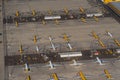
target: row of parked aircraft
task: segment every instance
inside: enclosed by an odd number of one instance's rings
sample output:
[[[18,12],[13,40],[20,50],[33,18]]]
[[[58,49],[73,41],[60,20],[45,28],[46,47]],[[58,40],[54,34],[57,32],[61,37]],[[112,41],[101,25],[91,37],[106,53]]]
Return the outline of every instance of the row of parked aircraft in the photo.
[[[49,67],[49,69],[57,69],[55,67],[59,66],[63,66],[59,64],[55,64],[51,62],[53,61],[48,61],[49,64],[48,64],[43,67]],[[99,64],[100,65],[106,65],[104,63],[109,61],[105,61],[101,59],[98,57],[96,57],[96,61],[93,61]],[[74,66],[79,66],[84,64],[82,63],[77,62],[74,58],[73,61],[72,59],[73,63],[69,65]],[[25,63],[24,66],[24,71],[28,72],[29,70],[30,72],[30,68],[28,63]]]
[[[79,71],[74,78],[77,78],[81,80],[87,80],[87,76],[81,71]],[[62,77],[59,77],[56,73],[52,73],[51,78],[48,80],[66,80]],[[112,76],[107,69],[104,69],[104,73],[106,77],[106,78],[110,80],[113,79]]]
[[[101,47],[106,48],[106,45],[101,41],[99,36],[93,31],[91,33],[93,37],[97,40]],[[112,40],[113,38],[114,43],[119,47],[120,47],[120,43],[117,39],[113,37],[112,33],[111,33],[108,31],[106,31],[106,33]]]
[[[71,52],[73,49],[73,48],[70,43],[70,37],[69,39],[70,36],[65,33],[64,32],[63,36],[60,37],[63,38],[64,41],[66,42],[67,46]],[[106,46],[103,42],[98,35],[99,34],[94,33],[96,32],[94,31],[91,32],[92,36],[96,39],[94,40],[97,40],[100,46],[104,48],[106,48]],[[117,39],[113,37],[112,33],[111,33],[108,31],[106,31],[106,33],[109,37],[110,35],[111,40],[112,38],[114,42],[118,47],[120,47],[120,43]],[[53,42],[53,38],[54,39],[51,35],[49,36],[48,37],[48,38],[50,42],[51,45],[51,49],[54,51],[56,51],[56,47],[57,48]],[[38,40],[38,37],[37,39],[36,34],[33,39],[33,41],[36,46],[36,50],[38,52],[39,52],[39,48],[38,45],[36,45]],[[22,53],[23,53],[23,49],[22,45],[20,45],[19,52]],[[110,53],[112,52],[110,51],[109,51]]]
[[[83,80],[88,80],[86,75],[81,71],[79,71],[77,75],[76,73],[76,76],[73,78],[77,78]],[[56,74],[58,73],[52,73],[50,77],[51,78],[47,80],[65,80],[65,78],[64,77],[60,77]],[[107,69],[104,69],[104,74],[107,80],[109,80],[113,79],[112,76]],[[26,78],[26,80],[31,80],[31,78],[29,74]]]
[[[76,74],[78,75],[73,78],[80,78],[82,80],[87,80],[87,76],[82,73],[84,72],[80,71]],[[66,80],[64,78],[60,77],[58,77],[56,73],[52,73],[49,80]],[[63,66],[59,64],[53,64],[52,61],[49,61],[49,65],[43,66],[46,67],[51,67],[48,69],[55,69],[55,66]],[[109,73],[107,69],[104,69],[104,73],[106,77],[106,79],[110,79],[109,80],[113,79],[111,74]],[[26,63],[23,65],[26,67],[23,69],[27,72],[31,70],[29,65],[30,64]],[[73,60],[73,64],[69,64],[73,66],[79,66],[83,64],[81,63],[79,63],[75,60]],[[102,60],[98,57],[96,57],[96,62],[100,63],[98,64],[101,65],[106,65],[104,64],[103,64],[103,60]],[[31,80],[30,75],[28,75],[26,79],[27,80]]]
[[[67,16],[69,13],[71,11],[66,8],[64,8],[63,11]],[[15,16],[18,17],[20,16],[20,12],[17,10],[16,9]],[[85,10],[81,7],[80,6],[79,10],[81,13],[85,13]],[[50,9],[47,11],[49,15],[53,15],[53,11]],[[34,16],[38,13],[34,10],[31,11],[32,16]]]
[[[59,22],[58,19],[60,19],[60,17],[57,18],[57,17],[56,18],[55,17],[52,17],[53,14],[53,11],[49,9],[48,11],[48,13],[50,17],[49,17],[50,19],[54,19],[54,20],[56,24],[59,24]],[[88,14],[87,17],[93,16],[93,17],[95,21],[98,22],[98,18],[97,17],[98,15],[95,16],[94,14]],[[70,10],[67,9],[67,8],[64,8],[63,11],[67,15],[70,13]],[[85,10],[81,7],[79,8],[79,11],[80,13],[85,14]],[[18,10],[15,12],[15,16],[18,17],[21,15],[20,12]],[[31,14],[32,14],[32,16],[36,16],[37,13],[36,12],[35,10],[31,10]],[[82,22],[86,23],[86,19],[84,17],[80,18],[80,19]],[[15,24],[17,28],[19,26],[19,22],[18,21],[15,21]],[[46,21],[45,20],[42,20],[42,24],[44,24],[45,25],[46,24]],[[88,16],[88,15],[90,15]],[[94,15],[94,16],[93,15]],[[54,18],[55,18],[55,19]]]
[[[68,48],[69,48],[70,51],[74,50],[73,49],[70,43],[70,38],[69,40],[70,35],[69,37],[68,35],[64,33],[62,37],[61,35],[61,37],[65,42],[66,43]],[[50,35],[49,34],[48,38],[50,42],[51,46],[50,48],[54,51],[56,51],[57,46],[55,46],[54,42],[53,44],[53,40],[54,38]],[[37,41],[40,39],[36,37],[36,34],[33,39],[33,41],[36,46],[36,51],[39,52],[39,48],[37,44]],[[23,53],[24,50],[22,45],[20,45],[19,50],[20,53]]]
[[[49,61],[49,64],[44,67],[49,67],[49,69],[55,69],[57,65],[58,66],[63,66],[59,64],[55,64],[51,62],[53,61]],[[106,62],[102,60],[98,57],[96,57],[96,61],[94,61],[100,64],[98,65],[105,65],[104,62]],[[30,64],[26,63],[24,65],[24,70],[27,72],[31,70],[29,65]],[[83,64],[84,63],[78,63],[74,58],[73,63],[74,64],[69,64],[75,66],[79,66]],[[109,79],[113,79],[112,78],[108,71],[106,70],[104,70],[104,74],[105,73],[107,78]],[[56,73],[53,73],[53,78],[49,80],[63,80],[58,78]],[[65,33],[64,36],[62,37],[68,44],[70,40],[69,38]],[[83,73],[81,72],[79,72],[79,73],[81,80],[87,80]],[[49,38],[51,45],[53,49],[54,51],[55,49],[55,47],[52,41],[53,40],[51,36],[49,36]],[[93,34],[95,37],[95,39],[101,39],[95,34],[97,33],[93,33]],[[34,38],[34,42],[36,45],[37,40],[36,35]],[[22,53],[23,52],[22,48],[22,44],[20,47],[20,52]],[[112,34],[108,32],[108,35],[112,38],[113,38]],[[28,75],[27,80],[31,80],[30,75],[29,77]]]

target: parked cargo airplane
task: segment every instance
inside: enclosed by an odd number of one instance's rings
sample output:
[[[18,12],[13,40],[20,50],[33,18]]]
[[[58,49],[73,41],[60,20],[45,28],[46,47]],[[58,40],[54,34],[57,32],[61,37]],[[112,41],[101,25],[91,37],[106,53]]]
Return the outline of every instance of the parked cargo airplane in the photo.
[[[72,46],[71,46],[69,37],[71,36],[69,36],[65,33],[64,32],[62,39],[63,38],[65,42],[66,40],[67,45],[71,51],[72,50],[73,50]]]
[[[91,33],[94,38],[98,40],[100,39],[98,35],[93,31]]]
[[[82,65],[82,63],[78,63],[74,58],[73,62],[74,63],[69,65],[77,66]]]
[[[113,37],[113,35],[108,31],[106,31],[107,35],[111,37],[112,39]]]
[[[28,72],[29,70],[30,72],[30,68],[27,62],[26,64],[25,62],[24,67],[24,71]]]
[[[74,76],[75,80],[79,79],[82,80],[87,80],[86,76],[84,75],[82,71],[79,71],[75,77]]]
[[[59,64],[53,64],[52,61],[49,61],[49,64],[44,66],[45,67],[51,67],[48,69],[55,69],[55,66],[62,66]]]
[[[36,44],[38,40],[36,34],[33,39],[34,43],[35,44]],[[39,46],[36,45],[36,51],[39,52]]]
[[[97,62],[96,60],[97,63],[98,61],[99,65],[106,65],[102,63],[104,62],[98,57],[96,57]]]
[[[113,79],[111,75],[108,71],[109,70],[104,69],[104,71],[106,78],[111,80],[112,79]]]
[[[51,76],[52,77],[48,80],[65,80],[65,79],[61,77],[57,77],[59,76],[55,73],[52,73]]]
[[[71,36],[69,36],[65,33],[64,33],[62,38],[67,42],[68,42],[70,41],[69,37]]]
[[[23,52],[23,46],[21,44],[18,51],[20,52],[21,55]]]
[[[28,75],[25,80],[31,80],[31,79],[30,75]]]
[[[52,48],[55,52],[56,50],[56,48],[52,41],[53,39],[50,34],[49,38],[51,45]]]

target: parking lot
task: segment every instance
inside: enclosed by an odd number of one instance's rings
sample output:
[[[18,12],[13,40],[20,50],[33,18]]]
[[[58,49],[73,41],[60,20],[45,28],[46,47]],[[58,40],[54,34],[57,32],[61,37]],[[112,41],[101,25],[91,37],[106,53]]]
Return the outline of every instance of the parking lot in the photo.
[[[120,41],[120,27],[118,22],[112,17],[103,17],[101,18],[97,18],[100,19],[96,22],[94,18],[92,19],[86,19],[86,22],[82,22],[80,19],[72,20],[59,20],[59,25],[58,23],[57,25],[55,21],[46,21],[45,25],[40,22],[33,22],[19,23],[18,27],[15,26],[17,25],[13,23],[11,24],[5,24],[7,41],[7,54],[5,55],[15,55],[19,54],[20,45],[22,45],[23,50],[23,54],[30,54],[35,52],[36,50],[36,46],[38,46],[40,51],[40,53],[44,52],[47,50],[51,50],[51,44],[49,38],[50,34],[53,38],[53,42],[56,47],[58,52],[64,52],[69,51],[69,49],[65,42],[63,38],[62,38],[64,33],[66,33],[70,40],[70,43],[74,51],[79,50],[97,49],[101,49],[104,48],[100,46],[98,42],[94,38],[91,33],[93,31],[96,33],[107,47],[107,48],[114,47],[119,47],[114,43],[113,39],[106,35],[106,31],[108,31],[112,33],[113,37],[119,41]],[[78,77],[73,78],[81,69],[86,76],[89,75],[91,76],[86,78],[89,80],[106,80],[106,77],[102,74],[104,74],[104,69],[107,69],[111,74],[114,79],[119,80],[119,76],[118,76],[120,72],[119,69],[119,60],[114,63],[109,62],[105,63],[107,65],[100,66],[99,64],[93,63],[96,61],[89,61],[85,60],[87,61],[80,61],[78,62],[83,62],[83,65],[77,66],[72,66],[68,65],[72,62],[67,62],[60,63],[62,66],[55,67],[57,68],[50,71],[48,67],[41,67],[46,65],[44,64],[38,64],[30,65],[31,69],[31,71],[27,73],[25,73],[23,69],[24,67],[23,65],[19,66],[9,66],[8,69],[9,79],[12,80],[17,80],[19,79],[24,80],[28,74],[29,75],[31,76],[31,80],[47,80],[49,79],[49,75],[54,72],[61,77],[66,80],[80,80],[76,78]],[[57,10],[63,10],[64,8],[71,9],[78,9],[78,11],[81,6],[85,9],[93,10],[101,10],[97,7],[93,6],[86,0],[79,0],[81,1],[75,0],[68,0],[70,1],[64,0],[36,0],[27,0],[23,1],[15,0],[6,1],[4,6],[5,10],[5,16],[10,15],[15,15],[15,12],[18,11],[21,13],[26,12],[31,12],[32,10],[44,12],[45,11],[52,10],[56,11]],[[38,37],[37,38],[37,42],[38,43],[34,44],[34,36]]]

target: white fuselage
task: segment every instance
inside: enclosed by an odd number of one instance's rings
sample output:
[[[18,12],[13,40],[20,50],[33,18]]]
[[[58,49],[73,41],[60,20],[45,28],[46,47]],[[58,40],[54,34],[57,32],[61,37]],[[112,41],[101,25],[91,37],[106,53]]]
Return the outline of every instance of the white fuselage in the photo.
[[[54,69],[54,66],[51,61],[49,61],[50,69]]]
[[[99,57],[96,57],[97,61],[100,65],[103,65],[101,59],[100,61]]]
[[[40,47],[36,46],[36,51],[39,52],[39,48]]]
[[[29,67],[27,63],[23,64],[25,65],[25,70],[28,71],[29,71],[30,68]]]
[[[109,32],[106,33],[112,38],[114,36]]]
[[[73,49],[70,43],[67,43],[68,46],[71,51]]]
[[[55,46],[52,41],[52,39],[49,35],[49,39],[53,50],[55,51],[56,50]]]

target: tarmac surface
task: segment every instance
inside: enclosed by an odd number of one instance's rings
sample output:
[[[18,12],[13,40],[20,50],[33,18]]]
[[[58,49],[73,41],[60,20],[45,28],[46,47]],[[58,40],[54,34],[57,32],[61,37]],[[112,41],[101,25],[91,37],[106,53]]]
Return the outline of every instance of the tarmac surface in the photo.
[[[88,19],[87,23],[79,22],[81,21],[77,20],[71,21],[73,20],[65,21],[63,23],[63,21],[58,25],[54,24],[54,20],[53,22],[49,22],[45,25],[38,23],[24,23],[19,25],[19,27],[17,27],[13,24],[6,24],[6,29],[7,33],[8,51],[11,52],[7,54],[14,54],[14,52],[18,52],[20,44],[22,44],[25,51],[30,51],[28,50],[34,51],[36,46],[33,41],[34,35],[36,35],[38,39],[37,44],[39,47],[41,52],[43,51],[43,47],[46,49],[50,49],[51,47],[51,45],[48,36],[50,35],[54,38],[53,41],[55,45],[58,49],[58,51],[60,47],[64,48],[65,50],[69,50],[69,49],[65,43],[65,42],[62,38],[63,34],[65,33],[69,36],[71,45],[74,49],[78,49],[80,50],[85,49],[98,48],[102,48],[97,42],[94,38],[94,37],[91,36],[91,32],[94,31],[98,34],[100,38],[107,47],[111,47],[112,46],[117,47],[116,45],[110,37],[106,35],[106,30],[110,31],[116,39],[120,40],[120,38],[118,34],[120,34],[119,29],[119,23],[118,23],[112,18],[103,18],[98,21],[100,22],[95,22],[94,19],[90,21]],[[61,46],[60,44],[61,42]]]
[[[52,63],[60,66],[53,67],[56,69],[49,69],[51,68],[47,66],[48,64],[49,63],[44,64],[40,64],[30,65],[30,69],[32,69],[28,72],[24,71],[24,65],[22,66],[10,66],[9,69],[9,74],[10,72],[9,76],[10,80],[15,80],[19,79],[24,80],[29,75],[31,76],[31,80],[50,80],[50,75],[53,73],[57,73],[58,77],[62,79],[60,80],[80,80],[80,76],[77,75],[78,72],[81,71],[83,72],[87,79],[88,80],[105,80],[108,78],[105,76],[104,69],[107,69],[111,75],[113,79],[118,80],[119,80],[120,74],[119,76],[120,72],[120,69],[119,71],[120,64],[119,66],[120,62],[118,61],[114,61],[116,62],[112,61],[114,60],[108,59],[104,61],[109,61],[105,63],[102,63],[106,65],[100,65],[93,60],[87,61],[89,60],[83,61],[85,60],[81,61],[77,61],[83,65],[75,66],[69,65],[73,63],[72,61],[70,62],[56,63]]]
[[[88,22],[84,23],[80,20],[71,20],[59,21],[59,25],[55,24],[55,22],[54,21],[50,21],[45,25],[38,23],[40,22],[28,23],[22,23],[17,27],[13,24],[5,24],[6,29],[7,43],[7,54],[5,55],[14,55],[19,54],[19,48],[21,44],[25,53],[35,52],[35,48],[38,44],[40,50],[40,52],[44,52],[46,50],[51,50],[51,46],[48,37],[50,35],[54,38],[53,40],[54,44],[58,47],[58,51],[62,50],[65,51],[69,51],[68,47],[66,45],[65,41],[61,38],[65,32],[68,36],[69,36],[71,45],[74,49],[75,50],[80,49],[78,50],[102,48],[97,42],[91,35],[91,31],[95,31],[107,47],[117,47],[113,41],[109,36],[107,36],[105,31],[107,30],[111,32],[113,34],[114,38],[118,39],[120,42],[120,28],[119,24],[114,18],[110,17],[103,17],[102,19],[101,17],[97,23],[94,19],[89,19],[85,20]],[[48,67],[41,67],[45,65],[46,64],[42,64],[30,65],[31,69],[30,73],[25,73],[23,68],[25,67],[23,66],[9,66],[8,69],[9,76],[9,80],[24,80],[26,77],[26,75],[31,75],[31,80],[47,80],[49,79],[49,75],[54,72],[58,74],[60,77],[64,77],[65,79],[66,80],[80,80],[78,79],[73,79],[73,78],[81,69],[86,75],[90,75],[90,77],[88,77],[88,80],[106,80],[106,78],[103,74],[103,76],[100,75],[104,73],[103,70],[106,69],[112,74],[113,74],[113,78],[115,78],[115,80],[119,80],[119,76],[120,71],[119,69],[120,65],[119,61],[114,62],[116,63],[110,63],[112,62],[105,63],[106,65],[101,66],[97,64],[92,61],[79,61],[84,63],[83,65],[75,67],[76,66],[68,66],[70,65],[68,64],[72,62],[62,63],[59,63],[63,66],[59,66],[55,68],[57,69],[51,70],[50,71]],[[64,0],[24,0],[26,1],[20,0],[10,0],[6,1],[5,2],[5,16],[12,14],[14,14],[17,10],[21,12],[28,12],[34,9],[36,11],[47,11],[51,9],[52,10],[61,10],[64,8],[73,9],[77,9],[81,6],[86,9],[95,9],[96,11],[96,7],[90,6],[92,5],[87,2],[87,0],[68,0],[70,1]],[[37,44],[36,44],[34,44],[33,39],[35,35],[36,35],[38,39]],[[4,57],[0,56],[0,60]],[[3,79],[1,77],[1,80],[5,80]],[[3,67],[2,70],[4,70]],[[1,76],[3,76],[4,75],[0,75]]]
[[[90,8],[90,6],[86,0],[82,0],[80,1],[76,0],[72,0],[68,2],[67,0],[59,0],[61,1],[57,0],[40,0],[42,1],[34,0],[30,0],[32,1],[26,0],[24,1],[20,0],[22,1],[18,0],[11,0],[13,1],[9,1],[5,3],[6,9],[6,14],[10,14],[12,10],[12,13],[16,12],[16,10],[20,11],[21,12],[28,12],[34,9],[34,10],[41,11],[46,11],[51,9],[52,10],[60,10],[64,8],[73,9],[79,9],[80,5],[81,6],[85,8]]]

